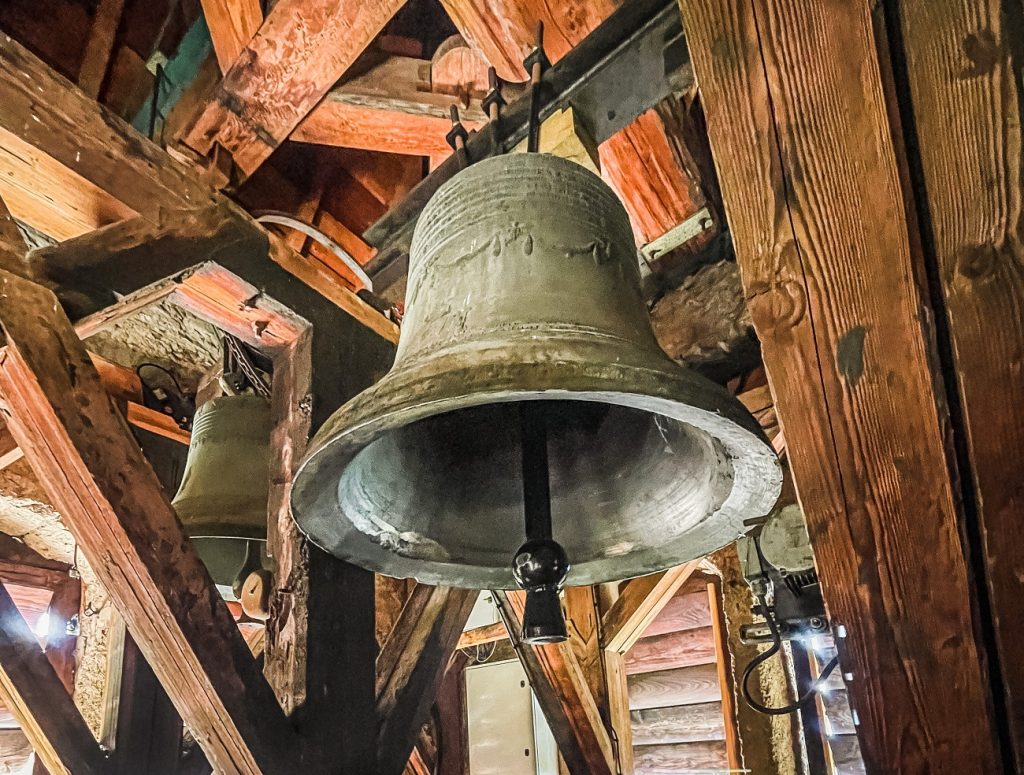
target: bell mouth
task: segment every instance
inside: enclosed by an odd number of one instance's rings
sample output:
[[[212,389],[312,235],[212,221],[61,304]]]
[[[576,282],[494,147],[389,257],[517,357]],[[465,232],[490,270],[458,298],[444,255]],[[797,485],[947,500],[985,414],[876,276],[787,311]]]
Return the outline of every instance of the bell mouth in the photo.
[[[775,502],[781,478],[774,454],[757,432],[738,424],[731,398],[712,411],[656,393],[650,373],[645,394],[608,390],[520,390],[464,393],[360,418],[358,398],[353,415],[343,408],[321,432],[297,475],[292,495],[293,513],[302,531],[328,552],[374,572],[436,584],[474,588],[516,588],[511,561],[525,537],[517,403],[542,400],[547,418],[553,538],[564,547],[571,565],[567,585],[584,585],[644,575],[708,554],[745,533],[744,519],[766,513]],[[665,393],[677,393],[679,384],[663,386]]]

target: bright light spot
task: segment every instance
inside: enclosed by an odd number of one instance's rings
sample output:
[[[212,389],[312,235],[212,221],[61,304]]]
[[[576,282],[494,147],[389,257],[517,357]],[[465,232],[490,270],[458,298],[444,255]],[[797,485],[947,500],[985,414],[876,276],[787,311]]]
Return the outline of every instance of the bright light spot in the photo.
[[[844,681],[848,683],[853,681],[855,675],[851,672],[845,672],[843,675]]]
[[[851,709],[852,719],[855,726],[859,726],[859,715],[856,709]]]
[[[845,625],[839,624],[836,631],[839,638],[846,638],[847,632]]]
[[[49,633],[49,613],[44,611],[40,616],[33,629],[36,636],[41,639],[45,639]]]

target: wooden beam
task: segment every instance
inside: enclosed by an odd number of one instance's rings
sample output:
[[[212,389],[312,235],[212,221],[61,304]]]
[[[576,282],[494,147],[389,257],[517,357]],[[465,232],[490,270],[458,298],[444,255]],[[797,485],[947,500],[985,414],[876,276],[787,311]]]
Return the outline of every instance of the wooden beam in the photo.
[[[217,143],[223,147],[246,175],[251,175],[309,113],[346,71],[402,5],[405,0],[383,0],[369,4],[352,0],[279,0],[255,36],[227,71],[212,100],[186,137],[186,143],[204,155]]]
[[[408,761],[421,727],[426,720],[446,668],[479,593],[474,590],[418,585],[409,598],[377,660],[377,714],[380,724],[378,740],[378,767],[380,775],[399,775]]]
[[[203,11],[221,72],[227,72],[235,62],[258,30],[263,21],[263,13],[259,0],[201,0]]]
[[[47,204],[46,212],[59,214],[58,228],[80,229],[65,236],[71,236],[131,217],[136,213],[155,224],[164,223],[164,213],[173,210],[203,209],[211,204],[221,208],[222,216],[253,224],[249,215],[215,191],[192,171],[176,161],[117,117],[59,76],[12,39],[0,35],[0,125],[0,186],[7,178],[2,169],[3,158],[31,158],[31,164],[22,163],[16,173],[16,189],[34,197],[36,213],[39,201],[55,200],[56,207],[63,208],[87,185],[84,200],[67,215]],[[278,235],[271,235],[272,260],[385,338],[397,342],[398,328],[330,275],[297,254]],[[20,217],[8,189],[0,189],[16,217]],[[40,230],[53,236],[53,224]],[[52,169],[55,180],[46,182]],[[44,103],[50,107],[44,111],[37,108]]]
[[[278,772],[293,765],[298,745],[224,603],[178,521],[168,499],[128,429],[126,422],[102,389],[97,372],[51,291],[6,273],[0,276],[0,323],[7,338],[6,354],[0,365],[0,390],[12,431],[52,501],[75,536],[82,551],[139,641],[149,662],[216,769],[230,773]]]
[[[1024,449],[1024,409],[1018,400],[1024,389],[1024,373],[1016,366],[1024,349],[1024,284],[1020,271],[1024,250],[1018,235],[1024,180],[1021,119],[1024,103],[1019,84],[1020,31],[1024,28],[1022,7],[988,0],[950,0],[934,3],[915,0],[896,5],[912,116],[903,118],[913,134],[914,167],[926,208],[922,215],[926,248],[932,260],[946,363],[955,368],[956,407],[963,427],[960,464],[972,487],[964,489],[968,507],[978,522],[994,631],[1018,769],[1024,768],[1024,621],[1014,613],[1023,584],[1016,569],[1024,566],[1024,548],[1014,532],[1024,517],[1024,501],[1010,450]]]
[[[636,752],[636,775],[659,775],[666,772],[707,771],[719,771],[726,770],[728,765],[724,742],[716,741],[703,741],[661,745],[650,745],[640,746]]]
[[[47,559],[20,541],[6,534],[0,534],[0,582],[48,589],[53,590],[68,580],[71,566],[65,563]]]
[[[40,647],[38,640],[20,614],[6,589],[0,584],[0,698],[13,713],[32,745],[39,760],[52,775],[97,775],[110,771],[102,752],[59,677]]]
[[[595,775],[611,775],[616,772],[614,749],[586,677],[569,642],[534,647],[522,643],[520,632],[526,593],[493,591],[494,598],[511,639],[563,758],[570,771]]]
[[[716,702],[675,706],[634,711],[631,715],[633,720],[633,739],[635,745],[650,745],[717,740],[725,740],[726,732],[723,723],[721,704]],[[742,770],[730,763],[730,769]]]
[[[701,560],[694,560],[666,571],[637,578],[629,582],[611,608],[604,614],[602,623],[603,647],[607,650],[625,653],[642,636],[646,628],[674,596],[676,592],[690,577],[699,566]]]
[[[124,0],[99,0],[93,19],[78,75],[78,84],[82,91],[95,99],[99,96],[111,59],[118,30],[124,9]]]
[[[743,767],[736,710],[735,672],[729,647],[727,627],[722,599],[723,593],[723,585],[721,579],[713,578],[707,582],[707,599],[716,652],[715,663],[718,669],[722,698],[720,710],[729,769],[737,770]]]
[[[859,716],[862,747],[869,771],[909,770],[994,771],[999,769],[985,660],[992,658],[979,643],[955,486],[950,475],[945,395],[935,395],[943,380],[933,369],[932,343],[918,282],[922,256],[908,192],[899,125],[894,126],[884,25],[874,4],[862,1],[840,4],[812,1],[682,0],[681,5],[738,262],[781,423],[785,426],[788,457],[814,546],[823,589],[834,624],[846,628],[840,647],[844,671],[852,673],[850,701]],[[947,679],[938,684],[924,677],[939,663]],[[960,49],[944,48],[936,56],[958,58]],[[927,563],[915,562],[926,546]]]
[[[430,68],[430,61],[401,57],[390,57],[333,88],[291,134],[290,139],[303,142],[401,154],[432,155],[452,152],[445,138],[451,127],[449,110],[454,101],[450,95],[422,90],[421,70]],[[476,128],[487,121],[477,101],[469,107],[460,106],[460,115],[467,128]]]
[[[458,641],[458,648],[461,649],[483,645],[507,639],[509,635],[504,623],[499,621],[493,624],[482,626],[463,632]]]
[[[716,650],[713,629],[709,626],[650,637],[642,638],[626,653],[625,666],[627,674],[631,674],[704,664],[713,664],[716,660]]]

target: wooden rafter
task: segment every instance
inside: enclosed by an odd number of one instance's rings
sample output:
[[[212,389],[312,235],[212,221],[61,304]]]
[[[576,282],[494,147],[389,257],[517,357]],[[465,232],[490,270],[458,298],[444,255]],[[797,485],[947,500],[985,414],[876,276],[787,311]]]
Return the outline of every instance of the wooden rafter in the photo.
[[[862,751],[869,771],[999,771],[985,660],[990,658],[979,638],[955,481],[950,477],[946,398],[934,366],[932,343],[918,279],[924,259],[907,185],[906,153],[893,104],[885,23],[876,5],[866,2],[683,0],[681,5],[738,262],[781,423],[785,426],[788,457],[812,538],[822,585],[833,621],[844,628],[839,642],[852,705],[859,717]],[[953,37],[937,58],[959,57],[961,38]],[[937,683],[925,677],[939,663],[946,680]],[[926,49],[940,40],[929,35]]]
[[[23,157],[26,150],[36,161],[19,169],[13,189],[3,187],[7,177],[0,174],[0,195],[5,196],[15,216],[20,216],[10,195],[12,190],[30,193],[37,203],[51,196],[60,204],[68,194],[85,197],[75,216],[86,219],[75,234],[138,215],[158,225],[167,211],[219,205],[237,219],[252,222],[247,214],[215,191],[192,171],[174,160],[109,111],[92,100],[10,38],[0,37],[0,124],[0,165],[9,149],[12,157]],[[271,256],[279,265],[388,340],[397,341],[398,328],[345,287],[328,271],[297,255],[279,236],[271,235]],[[37,173],[40,168],[54,175],[51,181]],[[49,107],[44,111],[37,108],[43,103]]]
[[[508,629],[512,643],[526,672],[562,756],[571,771],[596,775],[611,775],[616,772],[614,749],[586,675],[570,642],[539,646],[530,646],[522,643],[520,633],[526,593],[496,591],[492,593]]]
[[[99,775],[112,771],[102,752],[60,678],[42,650],[36,637],[15,606],[7,590],[0,583],[0,698],[13,714],[31,743],[39,760],[52,775]]]
[[[479,593],[473,590],[417,585],[407,601],[377,660],[377,714],[380,724],[378,743],[378,766],[380,775],[399,775],[403,770],[413,750],[421,727],[426,720],[445,670]]]
[[[368,3],[351,0],[281,0],[274,7],[254,37],[227,71],[212,100],[186,137],[186,143],[202,154],[208,154],[216,143],[225,149],[245,174],[252,174],[309,113],[346,71],[401,6],[405,0],[384,0]]]
[[[145,655],[217,770],[231,773],[282,772],[298,751],[294,736],[195,550],[187,539],[167,497],[131,435],[124,419],[103,390],[96,370],[52,292],[5,272],[0,278],[0,324],[7,338],[7,349],[0,367],[0,387],[11,430],[97,575],[114,599],[131,630],[139,635]]]
[[[95,14],[78,75],[78,85],[87,94],[95,98],[99,96],[114,50],[115,41],[125,5],[124,0],[100,0],[97,4]]]
[[[627,583],[625,588],[610,609],[604,614],[602,622],[603,647],[607,650],[622,653],[626,652],[640,637],[651,622],[697,569],[700,565],[701,560],[695,560],[666,571],[637,578]]]
[[[202,6],[217,60],[222,72],[227,72],[234,63],[258,30],[263,21],[263,13],[259,0],[202,0]]]

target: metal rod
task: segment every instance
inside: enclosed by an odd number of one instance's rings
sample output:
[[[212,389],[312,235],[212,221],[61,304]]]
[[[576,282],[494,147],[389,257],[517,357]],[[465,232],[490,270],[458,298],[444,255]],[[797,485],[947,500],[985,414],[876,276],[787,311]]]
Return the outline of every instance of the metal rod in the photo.
[[[543,405],[533,401],[524,401],[519,404],[525,525],[527,540],[551,539],[552,532],[547,438],[547,424]]]
[[[531,153],[539,152],[540,132],[540,93],[544,68],[544,59],[543,40],[544,26],[543,21],[538,21],[536,26],[534,50],[528,60],[530,69],[530,85],[531,95],[527,149]]]

